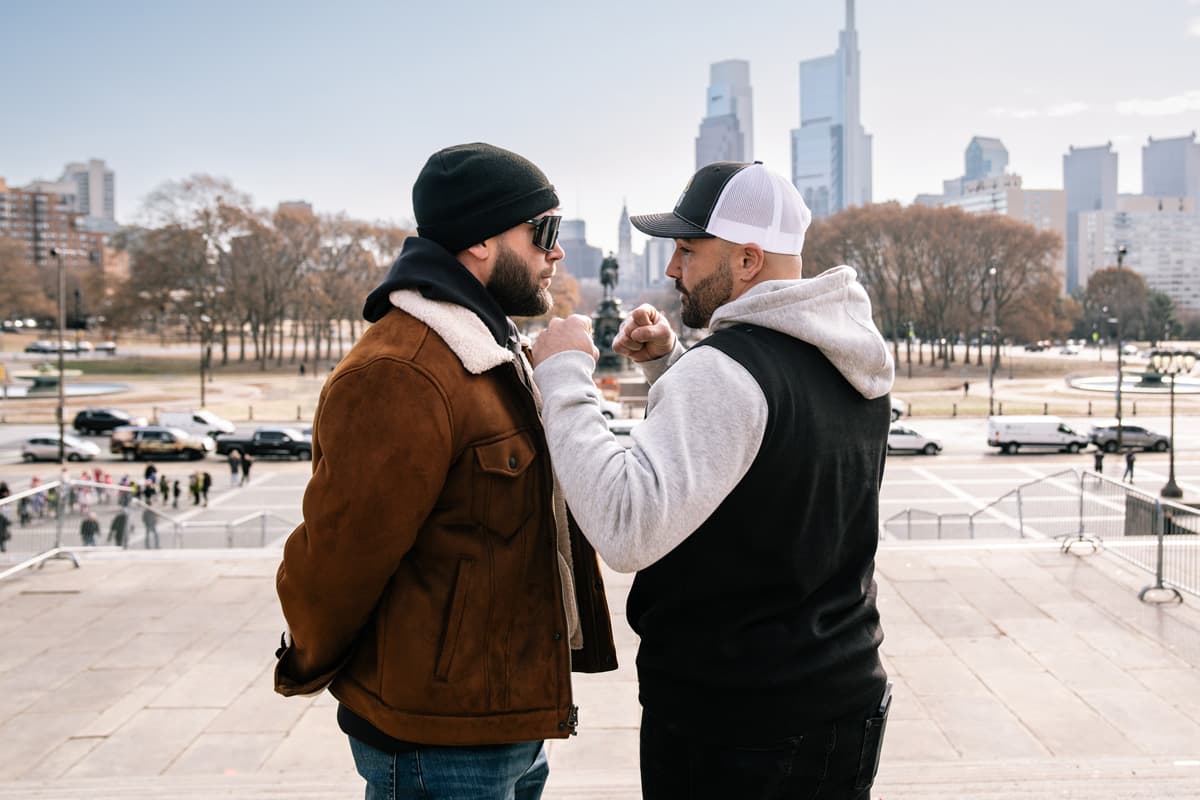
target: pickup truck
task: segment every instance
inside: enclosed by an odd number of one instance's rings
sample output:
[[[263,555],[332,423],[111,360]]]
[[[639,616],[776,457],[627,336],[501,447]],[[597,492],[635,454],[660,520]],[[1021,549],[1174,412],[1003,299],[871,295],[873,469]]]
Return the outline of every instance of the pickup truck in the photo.
[[[259,427],[250,438],[241,438],[230,436],[218,436],[216,443],[217,454],[226,455],[235,450],[241,453],[257,457],[265,456],[294,457],[300,460],[309,460],[312,456],[312,441],[296,428]]]

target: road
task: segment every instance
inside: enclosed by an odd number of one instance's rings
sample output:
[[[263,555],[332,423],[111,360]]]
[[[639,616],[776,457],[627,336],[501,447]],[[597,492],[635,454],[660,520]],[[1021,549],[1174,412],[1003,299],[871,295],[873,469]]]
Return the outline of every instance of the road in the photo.
[[[1008,456],[986,446],[986,419],[925,419],[899,422],[944,443],[944,453],[934,456],[894,454],[888,458],[881,495],[881,521],[910,508],[940,514],[966,514],[980,509],[1019,486],[1069,469],[1092,469],[1092,452],[1078,454],[1022,452]],[[235,530],[235,543],[256,545],[260,539],[276,539],[301,518],[300,500],[311,469],[310,463],[261,459],[255,462],[249,486],[230,488],[227,468],[223,459],[212,456],[200,462],[158,460],[158,468],[172,481],[179,479],[185,487],[179,510],[156,505],[166,516],[159,524],[161,534],[176,530],[174,523],[187,523],[179,528],[190,546],[225,546],[229,532],[225,524],[263,510],[275,515],[264,532],[259,521],[244,523]],[[27,487],[33,474],[49,481],[57,476],[57,465],[52,463],[24,464],[19,461],[19,444],[25,437],[44,430],[47,426],[1,425],[0,430],[0,477],[15,492]],[[1176,461],[1177,481],[1188,498],[1200,499],[1200,418],[1176,418],[1179,451]],[[1168,477],[1168,454],[1141,453],[1136,457],[1135,486],[1156,494]],[[188,476],[197,469],[209,471],[214,481],[208,508],[190,505],[186,488]],[[111,473],[115,481],[127,474],[139,478],[145,465],[120,461],[107,455],[87,466]],[[1107,456],[1104,469],[1109,477],[1120,478],[1124,465],[1119,457]],[[1168,419],[1139,416],[1136,423],[1155,430],[1168,430]],[[1102,418],[1079,418],[1067,422],[1084,431]],[[69,474],[78,476],[85,465],[69,464]],[[254,426],[241,426],[237,435],[249,435]],[[104,436],[93,439],[104,448]]]

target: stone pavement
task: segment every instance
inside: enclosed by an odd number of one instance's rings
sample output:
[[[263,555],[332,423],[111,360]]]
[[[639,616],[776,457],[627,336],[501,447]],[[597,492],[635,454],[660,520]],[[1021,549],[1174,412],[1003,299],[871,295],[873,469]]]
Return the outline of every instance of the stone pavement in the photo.
[[[1080,558],[1039,543],[884,543],[878,560],[885,660],[897,687],[875,798],[1200,798],[1200,600],[1173,607],[1143,606],[1135,596],[1148,579],[1107,554]],[[0,583],[0,800],[87,798],[318,798],[362,796],[330,697],[282,699],[271,692],[272,655],[282,623],[272,589],[277,550],[88,553],[81,570],[60,561]],[[607,575],[622,666],[617,672],[576,678],[581,735],[550,744],[550,798],[633,798],[638,796],[635,640],[621,614],[631,576]]]

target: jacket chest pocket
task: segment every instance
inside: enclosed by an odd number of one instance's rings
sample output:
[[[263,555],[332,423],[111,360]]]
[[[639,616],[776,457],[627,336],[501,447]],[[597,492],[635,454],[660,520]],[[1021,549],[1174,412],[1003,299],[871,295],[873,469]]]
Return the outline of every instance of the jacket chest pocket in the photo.
[[[475,462],[478,479],[474,488],[476,518],[486,527],[503,538],[511,538],[533,514],[536,486],[536,470],[531,468],[537,453],[528,434],[520,433],[496,442],[475,448]]]

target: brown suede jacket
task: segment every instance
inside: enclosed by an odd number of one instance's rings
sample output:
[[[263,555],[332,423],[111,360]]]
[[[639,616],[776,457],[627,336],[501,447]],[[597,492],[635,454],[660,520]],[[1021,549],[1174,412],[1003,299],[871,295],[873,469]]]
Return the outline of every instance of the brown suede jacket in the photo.
[[[389,736],[408,742],[437,745],[475,745],[566,737],[576,728],[569,672],[616,669],[610,621],[596,555],[572,523],[566,554],[553,509],[554,479],[533,393],[512,351],[499,346],[471,310],[398,291],[399,305],[369,328],[328,379],[320,397],[313,428],[313,474],[303,497],[303,522],[288,539],[275,583],[292,639],[276,668],[276,691],[284,695],[311,694],[327,687],[344,706]],[[567,618],[578,609],[583,648],[571,652]],[[574,603],[562,586],[576,586]]]

